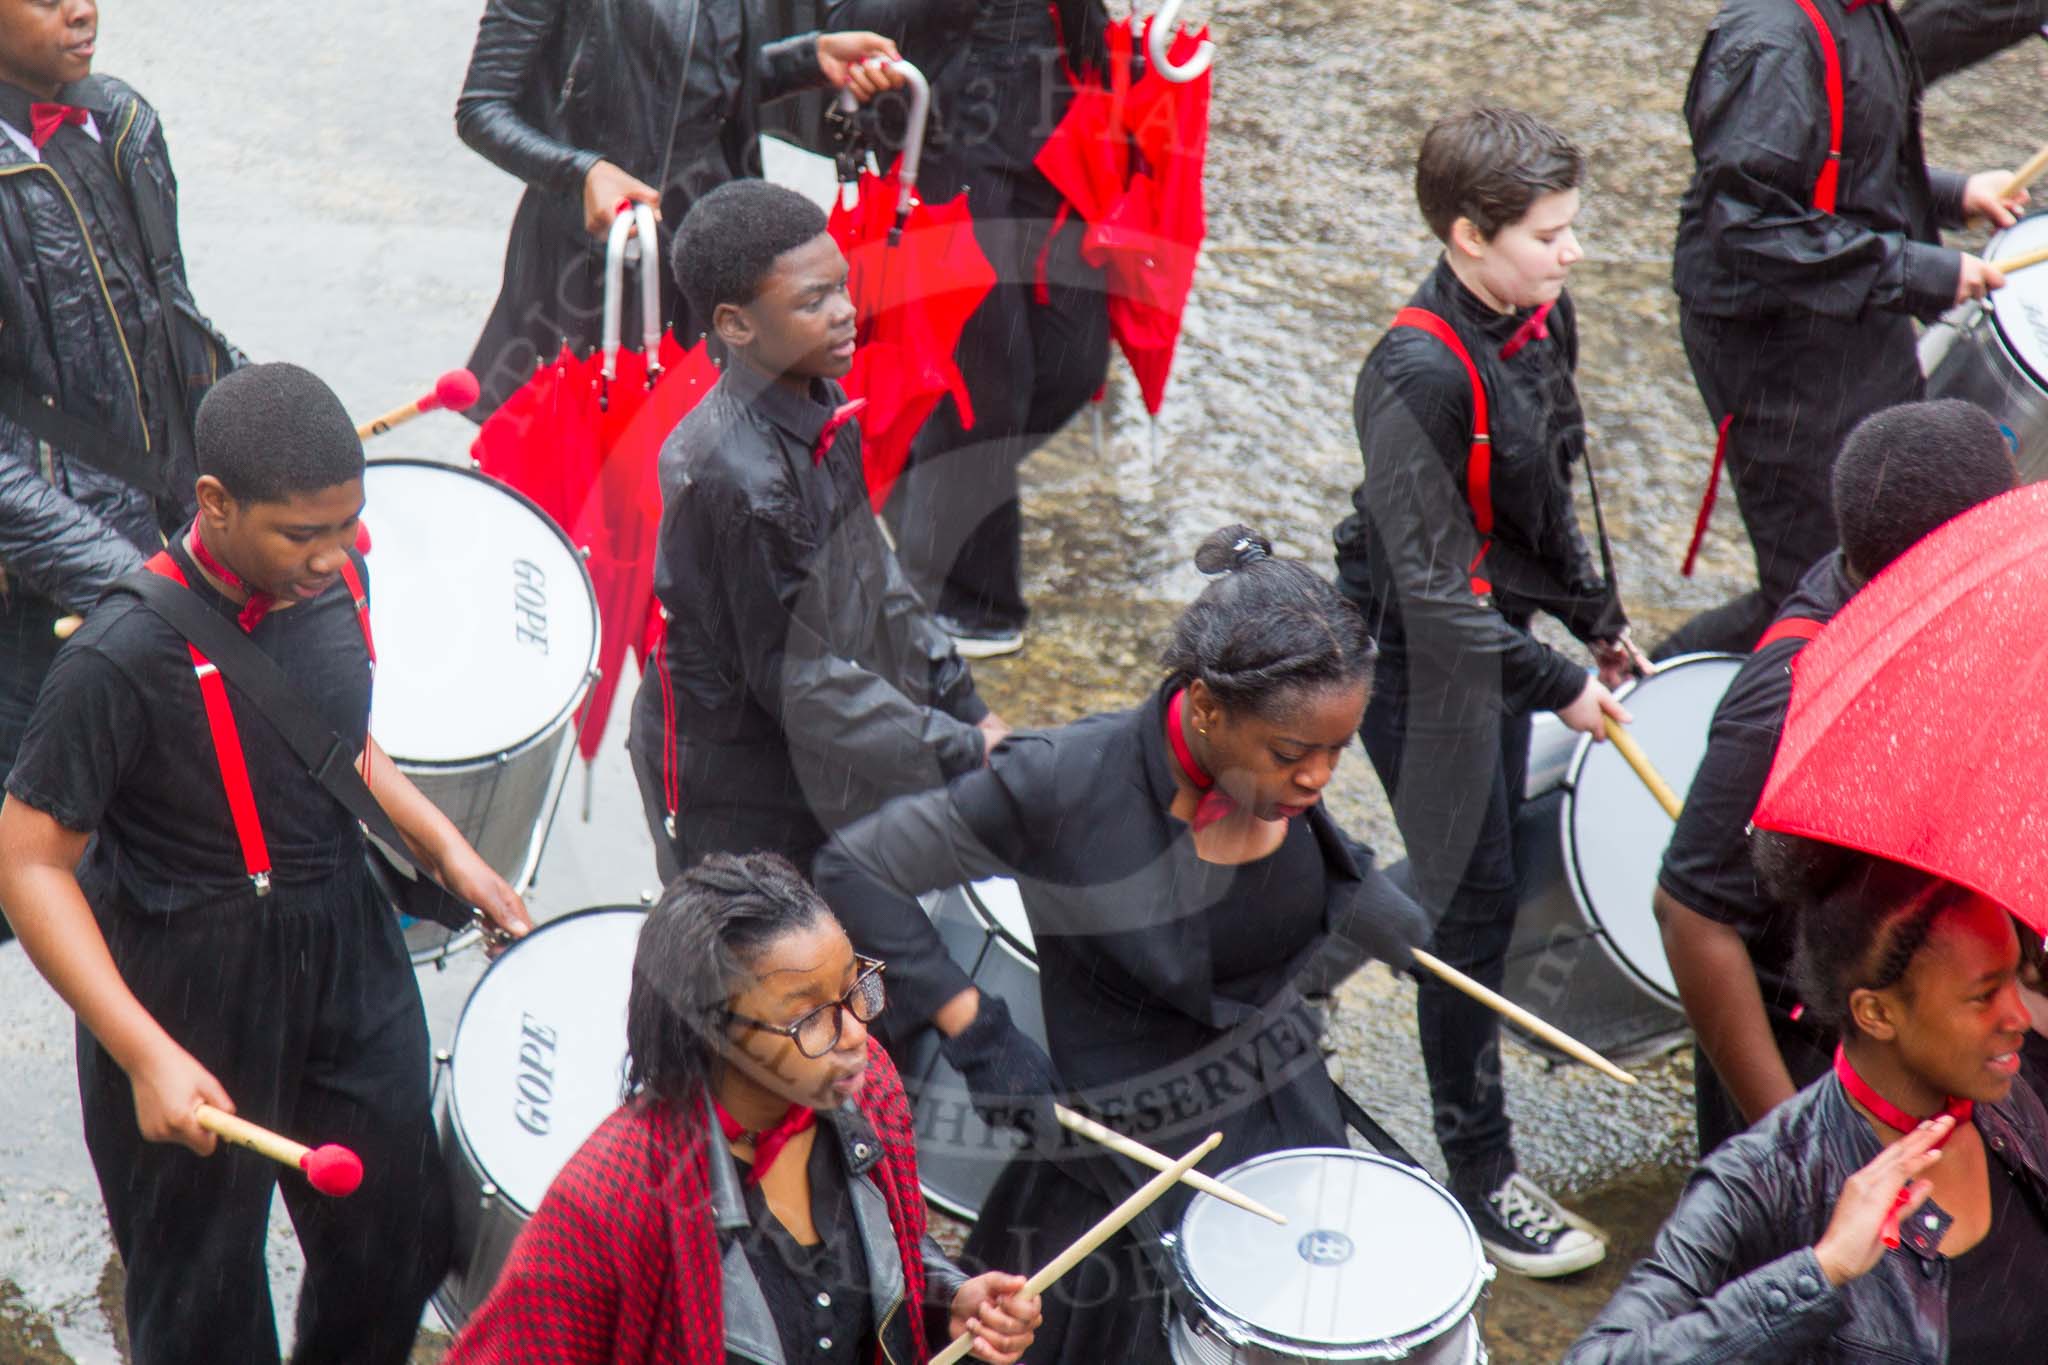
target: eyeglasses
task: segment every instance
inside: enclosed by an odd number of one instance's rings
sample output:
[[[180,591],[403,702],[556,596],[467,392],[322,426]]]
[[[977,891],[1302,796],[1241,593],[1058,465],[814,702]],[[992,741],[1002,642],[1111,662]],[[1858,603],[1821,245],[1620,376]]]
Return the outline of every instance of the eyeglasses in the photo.
[[[842,1032],[842,1010],[864,1024],[871,1023],[879,1016],[885,1006],[885,992],[882,979],[885,964],[878,960],[856,957],[860,972],[850,989],[840,998],[816,1007],[788,1025],[774,1025],[728,1010],[727,1018],[759,1031],[789,1038],[803,1056],[814,1059],[826,1056],[838,1046]]]

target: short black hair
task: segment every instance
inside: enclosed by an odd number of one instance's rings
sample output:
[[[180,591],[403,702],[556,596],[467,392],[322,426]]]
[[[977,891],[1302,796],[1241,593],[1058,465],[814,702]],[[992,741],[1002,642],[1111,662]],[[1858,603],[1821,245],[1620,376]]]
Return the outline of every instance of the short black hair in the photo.
[[[201,404],[194,424],[198,473],[214,477],[238,503],[273,503],[362,479],[365,461],[362,443],[339,398],[321,379],[298,365],[280,362],[248,365],[216,381]]]
[[[810,200],[786,187],[755,179],[738,179],[715,188],[693,204],[673,238],[670,267],[697,324],[709,330],[716,307],[726,303],[744,305],[754,300],[777,258],[827,232],[827,216]]]
[[[639,932],[627,1005],[628,1066],[625,1092],[676,1104],[691,1103],[714,1080],[721,1064],[720,1046],[731,998],[760,952],[785,935],[825,920],[836,922],[826,904],[787,860],[772,853],[712,854],[670,882]]]
[[[1851,571],[1866,581],[1946,521],[2017,486],[2018,475],[2012,448],[1993,416],[1976,405],[1956,398],[1901,404],[1867,416],[1848,435],[1832,469],[1831,494],[1839,539]]]
[[[1230,524],[1212,533],[1195,552],[1195,566],[1205,574],[1219,575],[1181,615],[1163,659],[1172,687],[1200,679],[1228,710],[1253,712],[1272,721],[1288,714],[1302,691],[1358,682],[1371,675],[1376,646],[1360,612],[1329,583],[1300,562],[1273,557],[1271,542],[1247,526]]]
[[[1439,240],[1447,242],[1457,217],[1468,217],[1486,240],[1523,217],[1543,194],[1578,188],[1583,171],[1583,155],[1561,132],[1525,112],[1502,106],[1481,106],[1441,118],[1426,131],[1416,162],[1415,185],[1417,202],[1427,223]]]

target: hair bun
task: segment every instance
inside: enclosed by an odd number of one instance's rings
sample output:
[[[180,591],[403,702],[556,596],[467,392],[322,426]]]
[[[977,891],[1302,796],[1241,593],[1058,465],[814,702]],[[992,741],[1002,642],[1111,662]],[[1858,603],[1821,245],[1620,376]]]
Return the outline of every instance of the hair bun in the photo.
[[[1272,543],[1251,528],[1240,523],[1220,528],[1209,536],[1196,551],[1194,558],[1195,567],[1204,574],[1219,574],[1237,571],[1272,557]]]

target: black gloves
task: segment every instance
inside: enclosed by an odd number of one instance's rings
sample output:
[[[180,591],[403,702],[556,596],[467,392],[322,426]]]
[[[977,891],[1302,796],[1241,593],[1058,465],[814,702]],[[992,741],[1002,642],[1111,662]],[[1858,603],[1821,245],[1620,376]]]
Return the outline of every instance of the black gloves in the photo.
[[[940,1038],[941,1053],[963,1078],[976,1113],[992,1127],[1019,1129],[1036,1140],[1046,1136],[1037,1132],[1050,1117],[1050,1103],[1062,1088],[1045,1050],[1014,1025],[1004,999],[983,992],[974,1022],[958,1036]]]
[[[1433,936],[1433,925],[1428,912],[1369,862],[1364,867],[1364,879],[1351,901],[1341,910],[1332,926],[1334,935],[1343,941],[1360,964],[1367,956],[1385,962],[1397,972],[1406,973],[1413,968],[1412,949],[1425,948]]]

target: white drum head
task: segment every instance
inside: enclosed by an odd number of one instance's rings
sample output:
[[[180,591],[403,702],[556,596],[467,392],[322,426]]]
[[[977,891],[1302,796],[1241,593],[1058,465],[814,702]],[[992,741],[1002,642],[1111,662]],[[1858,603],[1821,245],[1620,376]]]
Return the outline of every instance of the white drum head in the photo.
[[[583,1142],[620,1105],[626,1055],[626,1004],[637,937],[647,915],[636,908],[586,910],[549,923],[519,942],[488,968],[464,1007],[453,1042],[450,1103],[457,1128],[487,1179],[523,1212],[531,1216],[555,1176]]]
[[[971,889],[974,899],[992,922],[992,926],[1028,955],[1035,954],[1035,943],[1019,887],[1012,879],[991,878],[971,883]]]
[[[2000,332],[2022,365],[2031,372],[2037,382],[2048,387],[2048,274],[2037,268],[2011,273],[2005,286],[1989,295],[1989,303]],[[1986,250],[1985,259],[1996,260],[2048,247],[2048,213],[2023,219],[2017,225],[1994,236]]]
[[[1177,1257],[1189,1285],[1223,1323],[1243,1325],[1266,1341],[1321,1347],[1359,1346],[1435,1336],[1468,1314],[1486,1283],[1482,1248],[1469,1219],[1442,1187],[1409,1168],[1375,1155],[1335,1149],[1301,1149],[1251,1159],[1221,1176],[1222,1182],[1288,1217],[1285,1227],[1216,1199],[1196,1196],[1183,1219]]]
[[[596,659],[598,629],[593,589],[580,558],[556,525],[526,500],[491,479],[456,467],[416,460],[370,461],[365,478],[373,630],[379,658],[371,730],[392,758],[409,766],[474,763],[508,753],[551,730],[577,704]]]
[[[1575,892],[1590,921],[1603,931],[1620,964],[1676,1008],[1677,992],[1652,907],[1657,876],[1675,825],[1613,745],[1582,738],[1564,808],[1567,858]],[[1705,753],[1714,711],[1743,663],[1742,656],[1700,653],[1669,661],[1653,677],[1635,682],[1618,694],[1635,720],[1629,729],[1654,767],[1682,800]]]

